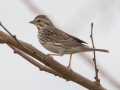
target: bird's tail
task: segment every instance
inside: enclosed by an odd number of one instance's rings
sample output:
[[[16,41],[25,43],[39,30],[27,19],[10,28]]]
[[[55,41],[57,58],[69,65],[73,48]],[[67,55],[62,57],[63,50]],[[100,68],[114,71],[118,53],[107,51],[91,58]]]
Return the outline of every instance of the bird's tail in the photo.
[[[87,47],[86,50],[87,51],[96,51],[105,52],[109,53],[109,51],[104,49],[99,49]]]

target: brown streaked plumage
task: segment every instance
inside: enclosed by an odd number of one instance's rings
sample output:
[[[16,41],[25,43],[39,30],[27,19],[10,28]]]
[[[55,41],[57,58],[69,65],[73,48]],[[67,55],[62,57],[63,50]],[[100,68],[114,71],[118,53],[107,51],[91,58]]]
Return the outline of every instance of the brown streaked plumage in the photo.
[[[43,47],[50,51],[54,53],[57,53],[55,54],[47,54],[50,56],[61,56],[65,54],[70,54],[70,59],[68,67],[69,69],[71,65],[71,62],[72,54],[82,52],[95,51],[108,52],[108,50],[100,49],[91,48],[86,45],[85,44],[85,43],[88,44],[82,40],[81,40],[76,37],[66,33],[65,32],[60,30],[61,29],[56,28],[50,20],[49,18],[48,18],[44,15],[40,15],[38,16],[32,21],[30,23],[35,25],[38,29],[38,37],[39,41]]]

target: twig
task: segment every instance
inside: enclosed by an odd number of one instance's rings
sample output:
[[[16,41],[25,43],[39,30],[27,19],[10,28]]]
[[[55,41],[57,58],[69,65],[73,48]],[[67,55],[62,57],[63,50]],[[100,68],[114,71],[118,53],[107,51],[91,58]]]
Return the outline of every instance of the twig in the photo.
[[[29,50],[30,52],[31,50],[26,47],[19,42],[16,36],[11,34],[1,22],[0,23],[0,27],[1,25],[3,29],[9,34],[10,34],[11,37],[16,40],[18,44],[20,44],[21,47],[19,48],[25,48]],[[35,53],[37,52],[32,52]]]
[[[10,34],[21,46],[22,47],[24,47],[17,39],[15,35],[13,35],[3,26],[1,22],[0,23],[0,24],[6,32]]]
[[[98,64],[96,65],[99,67],[100,71],[99,72],[104,78],[105,79],[112,85],[117,88],[119,89],[117,90],[120,90],[120,82],[116,79],[109,73],[107,71],[102,65]],[[91,61],[91,57],[87,55],[84,53],[80,53],[79,56],[85,58],[80,60],[84,60],[85,59],[86,60],[88,64],[92,65],[93,62]]]
[[[93,59],[95,67],[95,77],[94,77],[97,83],[100,84],[100,79],[98,77],[98,73],[99,69],[97,69],[96,58],[96,54],[94,50],[93,52],[94,58]],[[90,35],[92,43],[93,48],[95,48],[93,38],[93,23],[91,23],[91,35]]]

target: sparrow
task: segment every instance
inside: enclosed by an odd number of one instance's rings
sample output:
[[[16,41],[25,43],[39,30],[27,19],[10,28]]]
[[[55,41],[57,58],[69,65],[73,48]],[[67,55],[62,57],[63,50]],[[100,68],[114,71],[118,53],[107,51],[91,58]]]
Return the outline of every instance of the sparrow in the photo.
[[[38,31],[38,35],[37,33],[38,39],[40,43],[43,47],[51,52],[55,53],[53,54],[47,54],[52,57],[53,56],[63,56],[65,54],[70,54],[70,58],[69,63],[67,67],[70,69],[71,69],[71,66],[72,54],[82,52],[98,51],[103,52],[108,52],[108,50],[102,49],[98,49],[90,47],[85,44],[88,44],[84,41],[80,39],[65,32],[61,30],[54,26],[54,25],[49,18],[45,15],[38,15],[34,20],[29,22],[29,23],[33,24],[37,27]]]

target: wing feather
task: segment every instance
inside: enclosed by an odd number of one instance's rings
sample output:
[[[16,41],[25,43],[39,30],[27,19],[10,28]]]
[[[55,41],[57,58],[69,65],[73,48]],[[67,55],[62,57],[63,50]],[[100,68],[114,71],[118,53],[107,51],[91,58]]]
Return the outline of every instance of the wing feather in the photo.
[[[72,46],[76,46],[76,47],[81,45],[85,46],[87,45],[82,44],[87,42],[83,42],[85,41],[79,39],[76,37],[66,33],[54,27],[55,28],[49,27],[47,27],[43,29],[44,36],[49,40],[46,41],[56,43],[61,43],[61,45]]]

